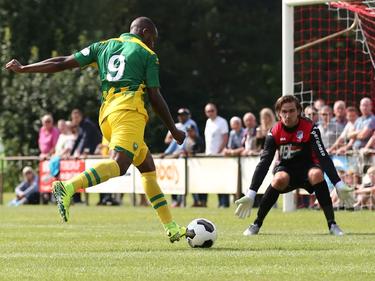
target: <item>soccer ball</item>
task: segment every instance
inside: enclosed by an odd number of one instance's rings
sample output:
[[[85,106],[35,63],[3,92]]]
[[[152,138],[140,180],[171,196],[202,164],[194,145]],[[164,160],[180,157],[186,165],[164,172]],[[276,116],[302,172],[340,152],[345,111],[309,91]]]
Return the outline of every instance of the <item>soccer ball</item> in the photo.
[[[187,227],[187,240],[189,245],[194,248],[198,247],[201,248],[208,248],[212,246],[214,242],[217,238],[217,231],[215,225],[210,221],[206,219],[202,218],[192,220]]]

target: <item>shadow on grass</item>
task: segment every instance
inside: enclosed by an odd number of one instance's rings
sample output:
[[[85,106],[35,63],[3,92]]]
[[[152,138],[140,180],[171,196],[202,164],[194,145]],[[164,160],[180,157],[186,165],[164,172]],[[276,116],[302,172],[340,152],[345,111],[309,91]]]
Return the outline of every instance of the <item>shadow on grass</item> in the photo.
[[[375,238],[375,233],[363,233],[357,232],[359,233],[353,232],[348,233],[344,234],[347,236],[374,236]]]
[[[306,252],[307,249],[303,246],[299,247],[291,247],[290,245],[286,245],[285,247],[278,245],[271,246],[267,246],[263,247],[262,245],[257,245],[257,247],[251,247],[247,248],[246,246],[244,247],[239,248],[231,247],[223,247],[221,246],[209,248],[197,248],[191,249],[193,248],[180,249],[177,251],[183,251],[183,252],[187,251],[192,252],[190,251],[211,252],[238,252],[236,253],[245,252],[268,252],[266,251],[273,252],[277,251],[290,252]],[[328,248],[324,247],[318,247],[314,248],[309,248],[308,251],[311,252],[320,252],[337,251],[337,247],[332,247]]]

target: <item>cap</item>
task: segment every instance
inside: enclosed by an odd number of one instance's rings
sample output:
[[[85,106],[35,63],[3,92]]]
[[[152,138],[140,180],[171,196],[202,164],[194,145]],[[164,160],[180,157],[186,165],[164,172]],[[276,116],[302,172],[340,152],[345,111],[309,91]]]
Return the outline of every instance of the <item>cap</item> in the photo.
[[[187,126],[186,128],[187,132],[189,130],[195,130],[195,129],[194,125],[191,124]]]
[[[25,166],[22,171],[22,172],[24,175],[30,172],[33,173],[33,169],[29,166]]]
[[[178,115],[186,114],[184,115],[190,115],[190,113],[189,109],[185,108],[181,108],[177,111]]]

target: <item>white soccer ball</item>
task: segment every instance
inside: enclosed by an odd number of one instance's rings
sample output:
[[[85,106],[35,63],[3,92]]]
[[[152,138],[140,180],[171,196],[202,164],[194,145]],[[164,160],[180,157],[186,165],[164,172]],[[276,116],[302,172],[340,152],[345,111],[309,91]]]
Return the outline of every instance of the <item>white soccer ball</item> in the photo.
[[[187,240],[189,245],[194,248],[198,247],[203,248],[208,248],[212,246],[217,238],[217,233],[216,226],[210,221],[206,219],[202,218],[192,220],[187,227]]]

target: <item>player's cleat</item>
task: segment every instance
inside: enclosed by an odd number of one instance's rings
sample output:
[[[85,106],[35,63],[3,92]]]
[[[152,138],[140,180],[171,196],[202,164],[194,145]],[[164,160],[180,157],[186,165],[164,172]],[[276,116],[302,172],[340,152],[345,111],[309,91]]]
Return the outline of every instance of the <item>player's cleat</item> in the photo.
[[[182,238],[186,236],[187,231],[186,227],[180,226],[173,221],[170,223],[164,225],[165,229],[171,243],[175,243],[173,242],[178,241]]]
[[[72,194],[73,193],[69,192],[69,188],[74,191],[74,188],[68,184],[64,183],[60,181],[54,181],[52,185],[52,192],[56,200],[57,206],[60,214],[64,222],[67,222],[69,218],[69,208],[71,200]]]
[[[344,234],[344,233],[337,224],[332,224],[329,231],[330,233],[331,234],[335,236],[343,236]]]
[[[259,233],[260,227],[256,224],[251,224],[243,233],[244,236],[248,236],[257,235]]]

